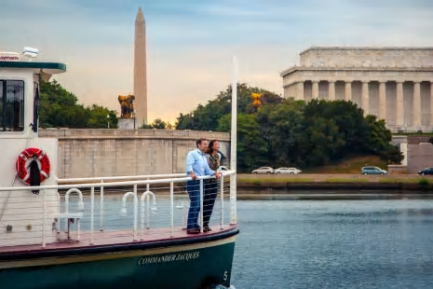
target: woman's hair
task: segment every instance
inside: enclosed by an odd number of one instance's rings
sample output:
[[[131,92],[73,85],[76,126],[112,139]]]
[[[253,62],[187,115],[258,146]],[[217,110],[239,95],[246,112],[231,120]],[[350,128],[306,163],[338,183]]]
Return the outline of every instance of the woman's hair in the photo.
[[[213,151],[213,147],[214,143],[218,141],[219,140],[211,140],[208,145],[208,147],[206,151],[207,154],[211,154]]]

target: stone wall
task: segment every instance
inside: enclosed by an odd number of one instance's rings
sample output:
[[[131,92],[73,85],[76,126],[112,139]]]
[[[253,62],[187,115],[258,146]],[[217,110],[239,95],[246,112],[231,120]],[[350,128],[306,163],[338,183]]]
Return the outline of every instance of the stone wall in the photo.
[[[186,154],[195,147],[195,141],[200,138],[215,139],[220,140],[221,151],[226,157],[224,165],[229,165],[230,137],[228,133],[185,130],[181,131],[171,130],[128,130],[106,129],[46,129],[39,132],[40,138],[58,138],[58,165],[57,178],[64,178],[134,175],[180,173],[185,171]]]
[[[409,136],[408,139],[408,169],[409,173],[416,173],[420,170],[429,167],[433,167],[433,145],[429,141],[430,137],[420,136]]]
[[[418,173],[418,171],[427,167],[433,167],[433,145],[429,142],[430,136],[393,136],[391,143],[393,145],[399,145],[400,149],[407,158],[403,161],[402,165],[407,167],[407,173]]]

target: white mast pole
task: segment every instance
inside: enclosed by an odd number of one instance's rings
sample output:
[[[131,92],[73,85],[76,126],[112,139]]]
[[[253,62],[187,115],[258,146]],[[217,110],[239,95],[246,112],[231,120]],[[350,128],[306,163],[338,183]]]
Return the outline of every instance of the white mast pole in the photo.
[[[231,159],[230,170],[236,171],[237,167],[237,111],[237,85],[238,69],[237,60],[236,56],[233,56],[233,64],[232,87],[232,92],[231,103],[232,107],[231,116],[231,144],[230,161]],[[237,203],[236,205],[237,195],[236,191],[237,183],[237,173],[233,174],[235,175],[231,175],[230,180],[230,224],[234,225],[237,224]]]

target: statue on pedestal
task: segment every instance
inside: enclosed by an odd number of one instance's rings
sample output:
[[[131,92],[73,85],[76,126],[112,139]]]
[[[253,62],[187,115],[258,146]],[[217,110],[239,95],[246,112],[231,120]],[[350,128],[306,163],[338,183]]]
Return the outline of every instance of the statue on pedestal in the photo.
[[[133,101],[135,100],[135,96],[134,95],[130,95],[122,96],[124,95],[119,95],[118,98],[121,108],[121,119],[128,119],[132,118],[132,113],[134,112],[134,108]]]

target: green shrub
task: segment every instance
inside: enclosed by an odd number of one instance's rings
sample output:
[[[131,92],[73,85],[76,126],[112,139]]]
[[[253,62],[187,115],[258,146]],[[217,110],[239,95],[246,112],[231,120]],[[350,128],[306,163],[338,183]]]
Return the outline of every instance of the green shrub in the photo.
[[[429,186],[430,183],[428,182],[430,181],[424,178],[423,178],[421,179],[420,179],[418,183],[421,187],[425,187]]]
[[[257,187],[261,186],[261,182],[259,180],[255,180],[252,182],[253,186],[257,186]]]

